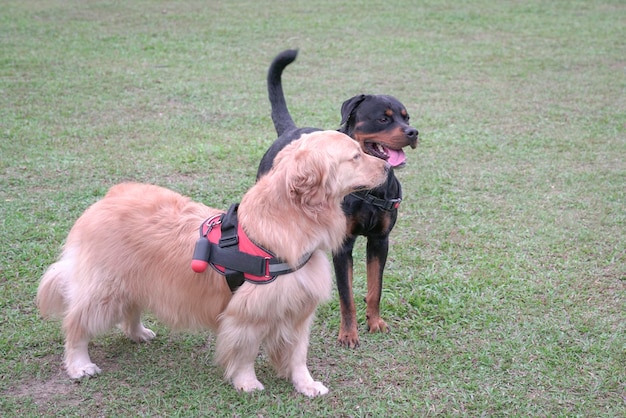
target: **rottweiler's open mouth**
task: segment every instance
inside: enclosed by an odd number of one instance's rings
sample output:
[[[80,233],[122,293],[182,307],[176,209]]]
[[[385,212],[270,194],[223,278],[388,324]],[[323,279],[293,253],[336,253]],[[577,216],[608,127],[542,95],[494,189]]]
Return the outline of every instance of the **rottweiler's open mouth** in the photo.
[[[406,157],[404,152],[402,149],[398,150],[394,150],[379,143],[373,142],[365,142],[365,151],[369,154],[376,157],[387,161],[393,167],[398,167],[404,165],[406,162]]]

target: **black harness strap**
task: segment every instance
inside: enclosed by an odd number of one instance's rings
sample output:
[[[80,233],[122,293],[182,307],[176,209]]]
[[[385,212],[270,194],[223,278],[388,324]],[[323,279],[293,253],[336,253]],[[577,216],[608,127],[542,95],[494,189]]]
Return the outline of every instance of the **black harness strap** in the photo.
[[[385,199],[379,198],[371,194],[369,189],[366,191],[359,191],[351,193],[351,195],[368,203],[372,205],[380,208],[386,211],[390,211],[398,208],[402,200],[401,196],[397,198],[393,199]]]
[[[241,257],[248,255],[239,252],[235,246],[235,250],[219,251],[222,249],[228,249],[238,244],[238,235],[237,237],[238,223],[237,216],[238,204],[232,204],[227,212],[221,216],[221,237],[218,244],[210,254],[209,261],[215,263],[217,259],[225,268],[225,277],[232,292],[244,283],[245,279],[243,271],[248,271],[249,257]],[[235,265],[240,271],[234,269]],[[258,265],[253,267],[260,267]]]

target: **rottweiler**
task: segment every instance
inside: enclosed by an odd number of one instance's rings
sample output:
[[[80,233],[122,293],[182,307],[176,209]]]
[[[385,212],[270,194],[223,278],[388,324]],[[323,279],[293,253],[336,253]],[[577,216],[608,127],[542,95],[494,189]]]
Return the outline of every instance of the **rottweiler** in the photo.
[[[358,235],[367,237],[366,253],[367,273],[366,318],[369,332],[388,332],[388,325],[380,316],[380,303],[384,269],[388,253],[389,235],[396,221],[402,196],[401,184],[391,169],[385,183],[375,189],[349,194],[343,201],[342,208],[347,217],[347,235],[341,248],[332,255],[340,301],[341,323],[338,340],[341,345],[356,348],[359,344],[358,328],[352,287],[353,277],[353,248]],[[348,135],[358,142],[366,153],[388,161],[392,167],[402,167],[406,161],[403,147],[417,148],[418,140],[418,130],[409,124],[409,115],[404,105],[395,98],[387,95],[361,95],[352,97],[343,103],[341,109],[341,121],[339,131]],[[318,128],[298,128],[289,113],[284,96],[281,79],[283,70],[296,59],[298,50],[286,50],[277,55],[270,66],[267,79],[272,118],[278,138],[265,153],[258,168],[257,179],[271,169],[274,158],[281,149],[304,134],[319,130]]]

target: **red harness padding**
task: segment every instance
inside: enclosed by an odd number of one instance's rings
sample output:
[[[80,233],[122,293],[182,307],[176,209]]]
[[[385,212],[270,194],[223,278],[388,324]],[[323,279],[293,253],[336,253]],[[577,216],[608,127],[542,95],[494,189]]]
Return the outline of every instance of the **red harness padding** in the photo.
[[[202,223],[200,230],[200,237],[196,244],[191,266],[195,272],[204,272],[209,265],[225,277],[232,291],[236,290],[245,280],[257,284],[263,284],[271,282],[279,275],[290,273],[303,266],[309,259],[311,255],[306,255],[296,269],[292,268],[269,251],[250,240],[241,226],[237,223],[237,213],[238,205],[234,204],[226,214],[213,216]]]

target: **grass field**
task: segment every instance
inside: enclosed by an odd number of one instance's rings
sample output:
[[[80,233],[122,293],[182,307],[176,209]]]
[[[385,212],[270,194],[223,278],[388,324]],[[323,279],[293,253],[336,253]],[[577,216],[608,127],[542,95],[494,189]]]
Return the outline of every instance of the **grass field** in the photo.
[[[4,416],[333,416],[337,417],[488,416],[626,416],[626,36],[625,1],[394,1],[390,2],[272,1],[101,2],[8,0],[0,3],[0,414]],[[212,363],[214,344],[211,334],[172,333],[148,316],[147,321],[158,334],[155,342],[138,346],[114,332],[93,341],[89,350],[104,374],[78,383],[70,381],[61,369],[63,342],[59,323],[42,321],[33,302],[40,276],[56,257],[73,221],[114,183],[130,179],[170,187],[213,206],[227,208],[253,184],[258,162],[274,138],[265,83],[266,67],[281,49],[299,47],[299,58],[284,75],[286,96],[294,117],[300,125],[338,128],[341,102],[358,93],[393,94],[406,105],[423,141],[417,149],[408,151],[408,166],[397,173],[405,192],[386,270],[382,309],[392,333],[368,335],[364,323],[364,244],[359,240],[355,256],[361,347],[353,351],[336,345],[340,314],[337,297],[319,309],[311,337],[309,364],[313,375],[330,387],[329,395],[311,400],[295,393],[289,382],[276,378],[262,354],[256,366],[266,391],[252,394],[236,393]]]

